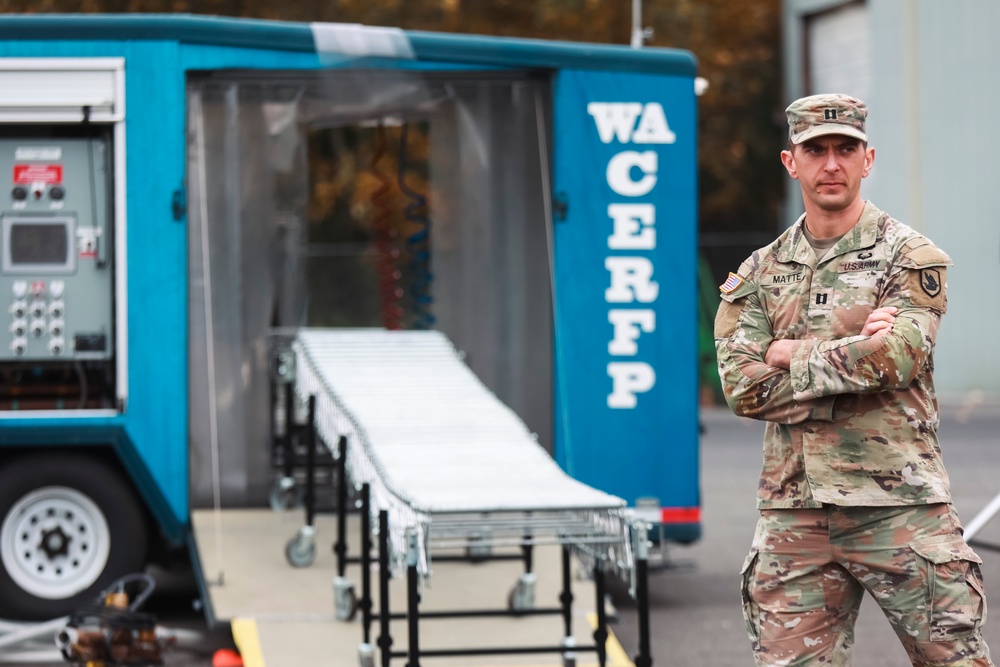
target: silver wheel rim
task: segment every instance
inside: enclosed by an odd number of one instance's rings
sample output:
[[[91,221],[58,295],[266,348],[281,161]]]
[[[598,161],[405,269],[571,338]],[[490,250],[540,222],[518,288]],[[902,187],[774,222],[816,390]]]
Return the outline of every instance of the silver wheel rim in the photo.
[[[7,573],[20,588],[37,597],[51,600],[68,598],[90,587],[105,569],[110,551],[110,533],[104,513],[89,497],[74,489],[66,487],[47,487],[30,492],[16,502],[4,518],[0,534],[0,558]]]

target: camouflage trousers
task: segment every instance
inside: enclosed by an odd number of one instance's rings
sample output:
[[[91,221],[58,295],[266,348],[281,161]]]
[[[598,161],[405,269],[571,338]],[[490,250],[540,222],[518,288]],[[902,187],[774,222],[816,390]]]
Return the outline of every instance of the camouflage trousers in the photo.
[[[743,568],[743,611],[758,666],[850,666],[852,659],[855,623],[865,590],[875,599],[891,624],[914,666],[985,667],[993,665],[980,630],[987,611],[979,558],[965,542],[957,517],[950,503],[901,507],[841,507],[828,505],[820,509],[762,510],[752,548]]]

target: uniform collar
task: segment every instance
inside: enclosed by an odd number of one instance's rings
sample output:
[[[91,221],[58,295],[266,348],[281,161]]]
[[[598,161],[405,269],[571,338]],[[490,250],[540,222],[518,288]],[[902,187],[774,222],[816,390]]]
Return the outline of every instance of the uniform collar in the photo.
[[[883,214],[874,204],[866,200],[864,209],[858,221],[838,242],[827,256],[827,259],[853,251],[871,247],[876,243],[878,234],[878,223]],[[779,262],[793,262],[813,266],[815,262],[815,253],[805,237],[803,230],[805,215],[804,213],[786,233],[777,256]]]

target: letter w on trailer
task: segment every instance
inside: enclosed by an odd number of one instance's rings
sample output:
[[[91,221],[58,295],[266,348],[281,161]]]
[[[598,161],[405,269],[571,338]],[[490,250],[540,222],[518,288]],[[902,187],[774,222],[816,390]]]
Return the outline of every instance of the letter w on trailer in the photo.
[[[523,418],[566,472],[581,482],[623,499],[665,539],[692,541],[700,534],[697,448],[695,150],[694,59],[681,51],[411,32],[330,24],[304,24],[183,16],[7,16],[0,18],[0,159],[10,180],[2,209],[0,288],[9,306],[9,341],[0,347],[0,444],[0,617],[43,618],[64,614],[155,554],[190,541],[191,506],[264,503],[276,473],[270,433],[283,433],[281,382],[271,383],[275,329],[338,325],[439,329],[455,343],[478,376]],[[352,274],[339,246],[316,238],[316,137],[376,137],[392,139],[359,170],[351,210],[392,212],[362,181],[409,193],[420,188],[404,177],[408,146],[421,148],[423,213],[362,239]],[[361,294],[360,301],[330,306],[337,294]],[[416,261],[407,268],[391,264],[400,254]],[[337,159],[357,159],[342,141]]]

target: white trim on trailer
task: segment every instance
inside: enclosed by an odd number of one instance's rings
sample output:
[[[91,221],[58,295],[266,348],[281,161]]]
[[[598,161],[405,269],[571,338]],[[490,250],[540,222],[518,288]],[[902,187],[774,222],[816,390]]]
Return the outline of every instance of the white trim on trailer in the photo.
[[[66,418],[101,418],[114,417],[119,414],[117,410],[109,409],[56,410],[0,410],[0,418],[43,419]]]
[[[84,120],[84,108],[89,106],[91,122],[121,122],[124,118],[124,58],[0,58],[0,88],[5,91],[0,101],[0,123],[32,122],[76,123]]]
[[[115,290],[115,351],[117,356],[116,365],[116,389],[120,412],[126,412],[128,396],[128,357],[129,341],[128,337],[127,242],[126,155],[124,58],[120,60],[117,95],[120,118],[115,124],[114,130],[113,163],[114,190]]]
[[[365,26],[360,24],[338,23],[323,23],[317,22],[310,24],[317,53],[339,54],[350,57],[379,57],[415,59],[416,55],[408,37],[403,29]]]

